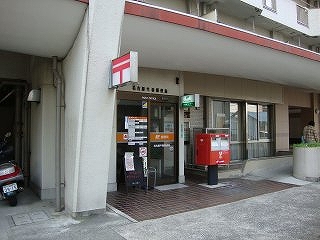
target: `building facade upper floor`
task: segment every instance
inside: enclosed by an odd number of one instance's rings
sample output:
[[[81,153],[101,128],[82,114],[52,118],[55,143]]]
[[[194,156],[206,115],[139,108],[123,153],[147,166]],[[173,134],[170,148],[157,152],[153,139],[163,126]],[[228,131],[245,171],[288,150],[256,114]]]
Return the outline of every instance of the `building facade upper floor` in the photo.
[[[320,1],[314,0],[223,0],[176,0],[172,1],[156,0],[137,0],[137,1],[158,6],[193,15],[212,21],[228,25],[248,31],[297,46],[317,52],[320,52]]]

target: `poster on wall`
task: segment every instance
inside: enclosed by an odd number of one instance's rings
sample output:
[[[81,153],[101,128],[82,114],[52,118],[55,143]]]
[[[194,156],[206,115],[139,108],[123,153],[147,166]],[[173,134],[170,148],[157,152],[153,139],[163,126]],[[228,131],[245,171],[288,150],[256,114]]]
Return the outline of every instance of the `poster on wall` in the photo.
[[[128,131],[127,139],[128,143],[128,145],[142,145],[147,144],[147,123],[148,125],[147,117],[141,116],[126,116],[125,119],[125,127]]]
[[[125,179],[127,190],[128,192],[128,187],[133,186],[137,186],[144,187],[146,183],[145,184],[143,162],[140,158],[134,156],[134,152],[125,152],[124,159],[124,169]]]
[[[134,165],[134,158],[133,154],[135,153],[131,152],[125,152],[125,170],[128,171],[133,171],[135,170]]]
[[[139,157],[147,157],[147,147],[139,147]]]

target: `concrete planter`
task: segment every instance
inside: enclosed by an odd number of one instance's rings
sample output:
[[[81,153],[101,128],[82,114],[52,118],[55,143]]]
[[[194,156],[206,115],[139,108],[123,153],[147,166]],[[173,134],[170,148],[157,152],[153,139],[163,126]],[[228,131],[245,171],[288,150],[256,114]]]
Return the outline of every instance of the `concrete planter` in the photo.
[[[301,180],[312,181],[319,181],[320,173],[320,147],[296,147],[294,148],[293,157],[293,176]]]

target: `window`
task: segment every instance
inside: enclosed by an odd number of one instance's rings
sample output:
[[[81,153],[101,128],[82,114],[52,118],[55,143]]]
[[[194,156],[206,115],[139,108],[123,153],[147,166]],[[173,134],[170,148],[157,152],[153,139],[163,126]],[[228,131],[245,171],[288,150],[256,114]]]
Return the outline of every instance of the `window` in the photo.
[[[221,101],[213,101],[212,104],[212,114],[213,112],[212,119],[212,128],[229,128],[229,102]]]
[[[240,160],[245,159],[246,155],[245,154],[245,149],[246,147],[244,139],[244,134],[245,130],[243,124],[244,121],[243,116],[243,104],[241,103],[234,102],[230,102],[230,142],[231,156],[231,160]]]
[[[307,26],[308,26],[308,9],[305,8],[301,6],[297,5],[297,22],[302,25]]]
[[[241,116],[240,107],[238,103],[230,103],[230,129],[231,141],[241,141]]]
[[[247,109],[248,119],[247,117],[248,129],[248,140],[250,141],[254,140],[258,140],[258,118],[257,109],[257,105],[253,104],[248,104]]]
[[[272,132],[274,123],[272,122],[273,116],[273,105],[269,104],[248,103],[244,102],[211,100],[211,111],[209,124],[208,128],[229,128],[230,132],[230,139],[231,161],[236,161],[244,159],[256,158],[270,156],[273,154],[273,136]]]
[[[271,141],[272,143],[271,125],[272,105],[248,104],[247,105],[247,128],[248,150],[248,158],[253,158],[257,157],[270,156],[272,152],[272,146]]]
[[[270,115],[268,106],[264,105],[259,105],[258,107],[258,111],[259,129],[259,139],[270,139],[271,135],[270,130],[270,123],[269,119]]]
[[[263,0],[263,7],[267,9],[275,12],[276,10],[276,0]]]

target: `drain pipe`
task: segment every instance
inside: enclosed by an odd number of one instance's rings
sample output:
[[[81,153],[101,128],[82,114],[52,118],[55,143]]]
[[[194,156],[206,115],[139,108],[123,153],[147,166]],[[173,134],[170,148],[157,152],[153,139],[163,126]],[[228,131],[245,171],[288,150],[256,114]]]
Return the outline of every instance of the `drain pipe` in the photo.
[[[62,82],[62,78],[60,74],[57,69],[57,56],[53,57],[53,71],[54,79],[56,82],[56,133],[55,154],[56,158],[55,165],[55,176],[56,180],[55,184],[56,192],[56,212],[60,212],[62,210],[61,203],[61,108]]]

